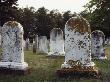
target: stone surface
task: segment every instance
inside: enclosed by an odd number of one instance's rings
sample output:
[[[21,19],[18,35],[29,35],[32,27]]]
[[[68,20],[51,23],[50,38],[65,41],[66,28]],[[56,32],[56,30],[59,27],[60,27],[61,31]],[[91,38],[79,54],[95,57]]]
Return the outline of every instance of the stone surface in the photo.
[[[61,68],[74,68],[74,66],[89,67],[87,68],[91,67],[94,67],[95,63],[94,65],[94,62],[91,61],[91,33],[90,26],[87,20],[86,21],[83,17],[79,16],[75,16],[75,17],[70,18],[67,22],[65,26],[65,60],[64,64],[62,64]]]
[[[39,52],[42,53],[48,53],[48,46],[47,37],[45,36],[40,36],[39,39]]]
[[[51,30],[50,35],[50,53],[49,51],[48,55],[64,55],[65,54],[64,49],[64,45],[63,32],[60,28],[55,28]]]
[[[92,32],[92,40],[91,38],[92,44],[92,58],[97,59],[106,59],[107,57],[105,55],[104,44],[105,46],[105,36],[103,32],[99,30],[96,30]]]
[[[24,58],[23,43],[23,28],[20,23],[19,23],[15,21],[8,21],[10,22],[5,23],[2,28],[2,56],[0,64],[0,67],[12,68],[22,70],[26,69],[28,66],[28,65],[25,61],[24,63]]]

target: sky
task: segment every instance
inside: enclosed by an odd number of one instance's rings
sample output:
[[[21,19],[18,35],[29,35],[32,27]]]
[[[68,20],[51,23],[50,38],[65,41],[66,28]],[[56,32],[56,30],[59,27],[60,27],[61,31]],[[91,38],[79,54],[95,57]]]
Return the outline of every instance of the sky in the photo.
[[[33,6],[36,10],[41,7],[44,7],[49,10],[54,10],[52,9],[56,10],[55,9],[59,10],[59,12],[64,12],[68,10],[70,10],[72,12],[76,12],[77,13],[84,10],[83,6],[88,2],[90,1],[88,0],[18,0],[18,4],[19,6],[17,7],[23,8],[21,7],[25,8],[23,7],[29,7]]]

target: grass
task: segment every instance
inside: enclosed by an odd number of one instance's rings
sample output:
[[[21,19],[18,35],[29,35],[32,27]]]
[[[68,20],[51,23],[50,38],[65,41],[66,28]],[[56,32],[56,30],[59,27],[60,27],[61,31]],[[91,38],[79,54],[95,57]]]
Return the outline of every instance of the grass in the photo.
[[[101,70],[102,74],[102,78],[101,79],[89,78],[70,78],[72,77],[64,78],[58,78],[56,75],[56,70],[60,68],[62,63],[64,62],[64,58],[63,57],[51,58],[46,57],[46,54],[33,54],[32,51],[25,51],[25,60],[29,65],[29,66],[31,69],[29,74],[25,75],[14,75],[10,74],[12,75],[8,74],[6,75],[0,74],[0,82],[110,82],[110,57],[109,53],[110,55],[110,46],[106,46],[106,51],[105,49],[108,59],[106,60],[94,60],[95,63],[99,70]]]

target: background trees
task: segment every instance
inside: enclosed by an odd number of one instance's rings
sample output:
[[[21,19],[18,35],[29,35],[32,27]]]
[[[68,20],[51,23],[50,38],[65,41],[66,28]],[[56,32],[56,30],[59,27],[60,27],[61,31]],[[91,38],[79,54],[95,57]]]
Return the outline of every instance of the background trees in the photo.
[[[91,27],[92,30],[100,29],[101,30],[107,35],[105,36],[110,36],[110,0],[90,0],[90,2],[85,5],[85,11],[81,12],[83,13],[83,17],[84,16],[89,20]]]
[[[76,14],[77,13],[71,13],[71,11],[68,11],[61,13],[57,10],[52,10],[50,11],[44,7],[42,7],[37,10],[32,7],[22,8],[15,7],[17,6],[17,1],[19,0],[0,0],[0,26],[1,26],[6,22],[10,20],[15,20],[19,22],[23,25],[24,29],[24,39],[29,38],[31,39],[35,37],[36,34],[41,35],[46,35],[49,39],[49,36],[51,29],[56,28],[61,28],[63,30],[65,26],[66,21],[70,18]],[[107,35],[105,36],[110,36],[110,5],[110,1],[108,0],[90,0],[90,2],[85,5],[85,10],[80,12],[80,14],[90,22],[91,27],[92,31],[95,30],[101,30]]]
[[[13,20],[15,17],[16,19],[16,14],[17,6],[16,8],[17,4],[16,4],[18,0],[0,0],[0,26],[2,26],[6,21]]]

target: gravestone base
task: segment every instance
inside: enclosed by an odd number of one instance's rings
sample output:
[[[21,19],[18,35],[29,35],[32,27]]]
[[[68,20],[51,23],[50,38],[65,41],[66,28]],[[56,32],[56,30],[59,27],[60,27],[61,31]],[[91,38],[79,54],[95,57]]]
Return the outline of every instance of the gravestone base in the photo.
[[[56,72],[58,77],[65,77],[72,76],[76,77],[74,76],[85,77],[83,76],[92,77],[97,77],[99,74],[99,72],[96,68],[92,67],[83,67],[83,68],[80,66],[75,66],[72,68],[66,68],[58,69],[57,72]]]
[[[107,57],[105,56],[100,57],[96,56],[93,56],[92,59],[99,59],[104,60],[102,59],[107,59]]]
[[[50,58],[64,58],[64,56],[62,55],[48,55],[45,57]]]
[[[28,68],[28,64],[25,62],[21,63],[13,62],[0,62],[0,68],[4,68],[17,70],[21,70],[22,71],[27,69]]]
[[[20,75],[25,75],[30,73],[30,69],[28,68],[24,69],[26,70],[21,70],[11,69],[13,68],[0,67],[0,74],[13,74],[17,75],[15,74]]]
[[[65,52],[50,52],[49,51],[48,56],[64,56]]]
[[[107,57],[105,56],[101,57],[98,58],[100,59],[107,59]]]

